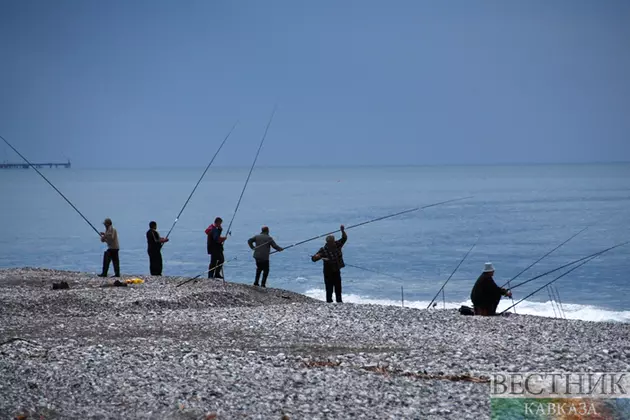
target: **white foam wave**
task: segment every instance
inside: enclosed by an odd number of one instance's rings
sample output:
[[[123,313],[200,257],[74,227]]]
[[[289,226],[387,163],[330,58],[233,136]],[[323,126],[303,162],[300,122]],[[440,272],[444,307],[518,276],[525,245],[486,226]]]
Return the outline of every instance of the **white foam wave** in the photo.
[[[574,319],[587,321],[604,322],[619,322],[630,323],[630,311],[614,311],[589,305],[563,303],[562,308],[567,319]],[[559,317],[558,310],[554,313],[551,301],[543,302],[524,301],[516,307],[517,314],[523,314],[547,317]],[[344,302],[363,304],[371,304],[393,306],[401,306],[401,300],[382,299],[362,296],[354,294],[344,294],[343,297]],[[311,289],[305,292],[305,295],[320,300],[325,301],[325,290],[321,289]],[[405,301],[404,306],[409,308],[424,309],[429,305],[429,301]],[[463,305],[472,306],[471,300],[459,302],[446,302],[445,309],[456,309]],[[497,310],[498,313],[512,305],[511,301],[506,299],[501,301]],[[443,303],[439,301],[437,306],[438,310],[443,308]]]

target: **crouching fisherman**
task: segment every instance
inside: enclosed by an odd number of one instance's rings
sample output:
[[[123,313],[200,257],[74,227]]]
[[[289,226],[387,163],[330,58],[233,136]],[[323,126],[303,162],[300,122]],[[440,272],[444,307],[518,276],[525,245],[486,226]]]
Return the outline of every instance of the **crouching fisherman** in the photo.
[[[333,302],[332,295],[334,290],[337,303],[342,303],[341,270],[345,265],[343,259],[342,248],[347,240],[347,236],[344,225],[341,225],[340,228],[342,235],[341,239],[336,241],[333,235],[326,236],[326,244],[315,254],[311,258],[314,263],[319,260],[323,260],[323,272],[326,290],[326,301],[329,303]]]
[[[500,287],[493,281],[494,269],[492,263],[486,263],[483,272],[478,278],[472,290],[471,295],[475,315],[491,316],[496,314],[496,309],[502,296],[512,297],[511,291]]]
[[[164,243],[170,240],[167,238],[161,238],[157,229],[157,224],[154,220],[149,223],[149,229],[146,234],[147,240],[149,260],[150,260],[150,274],[153,276],[162,276],[163,262],[161,253],[161,249]]]

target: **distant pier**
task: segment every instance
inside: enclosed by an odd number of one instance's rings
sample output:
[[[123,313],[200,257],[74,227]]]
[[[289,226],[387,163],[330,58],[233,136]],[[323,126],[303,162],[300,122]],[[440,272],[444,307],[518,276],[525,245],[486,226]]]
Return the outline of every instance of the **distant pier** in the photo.
[[[54,162],[42,163],[34,163],[31,165],[38,169],[47,168],[59,168],[59,167],[68,169],[71,168],[71,164],[69,160],[67,162],[59,163]],[[0,169],[27,169],[31,166],[26,163],[0,163]]]

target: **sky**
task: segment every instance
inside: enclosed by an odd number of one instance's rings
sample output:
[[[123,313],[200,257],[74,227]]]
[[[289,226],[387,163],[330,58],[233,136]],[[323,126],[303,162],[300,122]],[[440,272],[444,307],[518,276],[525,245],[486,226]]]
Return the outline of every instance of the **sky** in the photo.
[[[278,107],[258,162],[260,166],[551,163],[630,161],[630,1],[561,0],[337,1],[271,0],[267,1],[155,0],[0,0],[0,133],[32,161],[70,160],[78,167],[174,167],[205,166],[234,122],[240,121],[215,163],[221,166],[250,166],[274,105]],[[5,146],[0,146],[0,161],[20,159]]]

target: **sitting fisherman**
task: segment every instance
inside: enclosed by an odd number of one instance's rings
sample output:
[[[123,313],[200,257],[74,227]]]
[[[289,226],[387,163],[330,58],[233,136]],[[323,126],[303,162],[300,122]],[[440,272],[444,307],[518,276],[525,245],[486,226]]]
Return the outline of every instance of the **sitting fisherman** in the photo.
[[[471,298],[474,308],[474,314],[486,316],[496,315],[496,309],[502,296],[512,297],[511,291],[500,287],[493,281],[494,269],[492,263],[486,263],[483,272],[478,278],[471,292]]]

